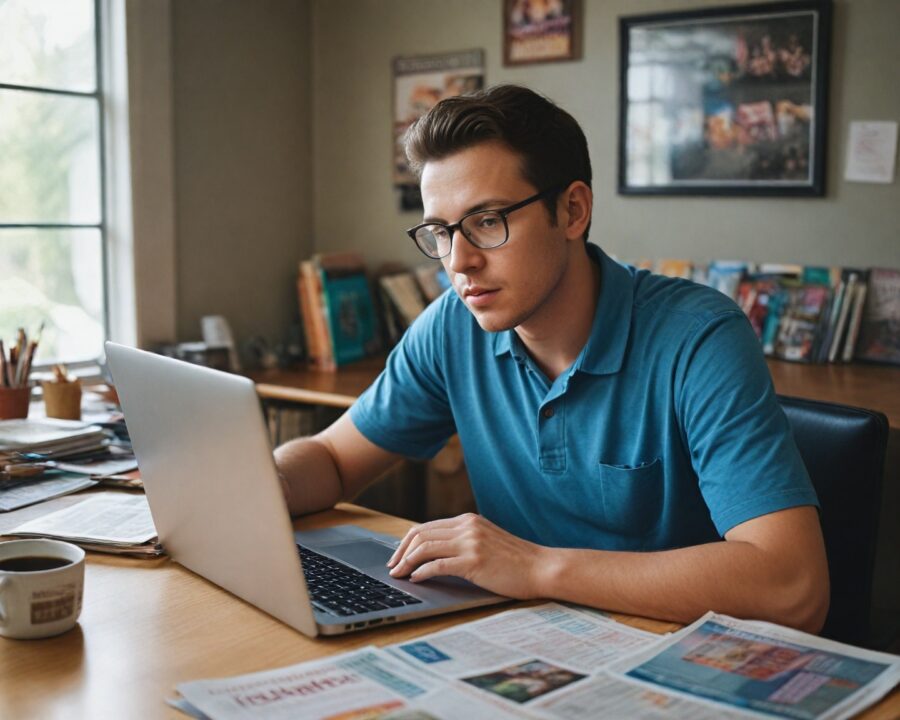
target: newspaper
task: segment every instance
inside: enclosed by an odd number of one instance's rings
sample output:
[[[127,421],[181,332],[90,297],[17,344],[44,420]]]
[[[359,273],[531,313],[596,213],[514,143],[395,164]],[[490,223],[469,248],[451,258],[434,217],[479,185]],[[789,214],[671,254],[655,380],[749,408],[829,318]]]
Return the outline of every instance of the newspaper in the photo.
[[[900,680],[900,656],[861,649],[768,623],[738,620],[711,612],[659,644],[613,665],[611,669],[618,677],[650,684],[666,695],[698,698],[721,713],[728,705],[742,717],[783,717],[804,720],[834,720],[851,717],[885,696]]]
[[[415,675],[410,668],[383,650],[373,647],[363,649],[321,660],[274,670],[225,679],[188,682],[176,686],[182,698],[169,701],[172,706],[197,718],[230,719],[293,720],[297,718],[364,718],[368,720],[422,720],[434,718],[453,720],[472,720],[476,718],[497,718],[501,720],[528,717],[514,708],[508,709],[492,700],[466,694],[426,674]]]
[[[80,474],[60,473],[53,473],[40,478],[27,478],[16,481],[7,481],[0,484],[0,512],[6,512],[14,510],[95,486],[98,482]]]
[[[555,603],[547,603],[535,607],[508,611],[480,620],[389,647],[388,651],[414,666],[445,678],[459,680],[477,687],[485,685],[484,675],[510,672],[511,667],[538,663],[549,672],[564,671],[581,677],[592,673],[616,659],[657,642],[660,636],[630,627],[600,615],[592,615]]]
[[[749,717],[822,718],[828,720],[852,716],[882,698],[900,679],[900,657],[855,648],[766,623],[740,621],[710,613],[696,623],[670,636],[657,636],[621,624],[598,613],[547,602],[536,607],[513,610],[381,649],[375,647],[288,668],[227,679],[199,681],[178,685],[182,697],[169,703],[194,717],[221,720],[303,718],[387,720],[514,718],[569,720],[598,717],[658,720],[689,718],[693,720],[741,720]]]
[[[97,546],[128,549],[155,541],[157,536],[145,495],[132,495],[119,492],[94,494],[88,499],[66,508],[29,521],[9,532],[10,535],[48,537],[93,544],[95,550]]]

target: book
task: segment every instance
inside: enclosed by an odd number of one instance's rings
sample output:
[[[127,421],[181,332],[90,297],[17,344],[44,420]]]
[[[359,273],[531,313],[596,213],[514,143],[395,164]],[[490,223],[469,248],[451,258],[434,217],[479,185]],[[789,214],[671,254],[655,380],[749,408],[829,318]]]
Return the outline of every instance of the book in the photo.
[[[874,362],[895,364],[900,365],[900,269],[874,268],[870,271],[866,304],[862,315],[857,346],[855,355],[857,359]]]
[[[866,278],[860,278],[857,284],[850,312],[849,324],[841,358],[845,362],[850,362],[853,358],[854,352],[856,345],[868,287]]]
[[[799,284],[785,287],[786,303],[782,314],[774,347],[774,355],[782,359],[794,361],[809,362],[815,359],[814,351],[820,331],[822,315],[827,309],[829,289],[821,285],[807,285]]]
[[[828,362],[835,362],[837,358],[846,334],[850,309],[854,295],[857,282],[861,271],[854,269],[845,269],[842,274],[841,286],[843,286],[842,299],[828,353]]]
[[[733,300],[737,298],[737,292],[741,281],[747,273],[752,271],[752,267],[748,263],[740,261],[729,261],[717,260],[709,264],[707,275],[707,284],[725,294]]]
[[[817,354],[817,362],[824,363],[828,361],[828,357],[838,322],[841,307],[844,301],[844,296],[846,289],[845,285],[838,278],[836,283],[833,287],[832,298],[829,309],[828,315],[828,319],[825,325],[824,336],[820,344]]]
[[[690,279],[692,274],[692,265],[691,261],[682,259],[662,259],[657,262],[655,273],[662,275],[677,278]]]
[[[441,265],[437,263],[430,263],[417,266],[414,270],[414,274],[419,286],[420,290],[428,303],[432,302],[440,296],[444,291],[450,287],[450,281],[446,273]]]
[[[365,357],[378,350],[380,346],[371,293],[363,259],[359,253],[340,252],[314,255],[311,260],[301,264],[303,271],[303,284],[308,301],[310,320],[315,332],[313,362],[314,366],[332,370],[339,366]]]
[[[379,282],[387,300],[397,312],[398,319],[404,330],[410,325],[426,307],[412,273],[405,272],[388,275],[380,277]]]
[[[331,351],[331,343],[324,308],[322,286],[320,274],[314,262],[310,260],[300,262],[300,271],[302,278],[303,295],[306,299],[312,336],[309,348],[309,363],[311,367],[324,370],[334,370],[336,366]]]

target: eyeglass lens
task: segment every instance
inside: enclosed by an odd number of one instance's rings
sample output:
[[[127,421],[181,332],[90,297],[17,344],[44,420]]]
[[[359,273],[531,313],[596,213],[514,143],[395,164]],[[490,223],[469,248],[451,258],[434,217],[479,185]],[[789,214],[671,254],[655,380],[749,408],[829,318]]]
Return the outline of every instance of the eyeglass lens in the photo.
[[[461,229],[470,242],[481,248],[488,249],[503,244],[507,238],[507,229],[503,217],[498,212],[487,211],[467,216],[461,222]],[[443,257],[450,253],[451,237],[446,227],[439,225],[428,225],[418,229],[416,233],[416,241],[420,248],[427,254],[436,258]]]

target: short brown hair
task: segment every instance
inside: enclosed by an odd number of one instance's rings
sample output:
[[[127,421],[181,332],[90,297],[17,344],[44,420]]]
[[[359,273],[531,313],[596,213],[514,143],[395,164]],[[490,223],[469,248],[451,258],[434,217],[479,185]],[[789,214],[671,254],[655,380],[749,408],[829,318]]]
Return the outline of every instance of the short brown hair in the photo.
[[[592,174],[587,142],[581,127],[571,115],[548,99],[525,87],[506,84],[469,94],[447,98],[439,102],[408,128],[404,138],[405,150],[412,170],[419,176],[427,162],[441,159],[482,142],[500,141],[521,157],[523,177],[538,191],[554,187],[564,188],[575,181],[582,181],[591,187]],[[551,196],[544,200],[554,222],[557,196]]]

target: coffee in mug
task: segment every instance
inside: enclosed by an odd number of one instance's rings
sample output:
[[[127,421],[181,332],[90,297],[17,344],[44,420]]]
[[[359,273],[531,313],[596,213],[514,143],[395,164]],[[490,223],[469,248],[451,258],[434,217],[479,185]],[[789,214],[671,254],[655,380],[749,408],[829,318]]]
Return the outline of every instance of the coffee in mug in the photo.
[[[0,636],[19,639],[43,638],[59,634],[73,628],[81,612],[84,580],[84,551],[71,543],[45,539],[27,539],[0,543]]]

